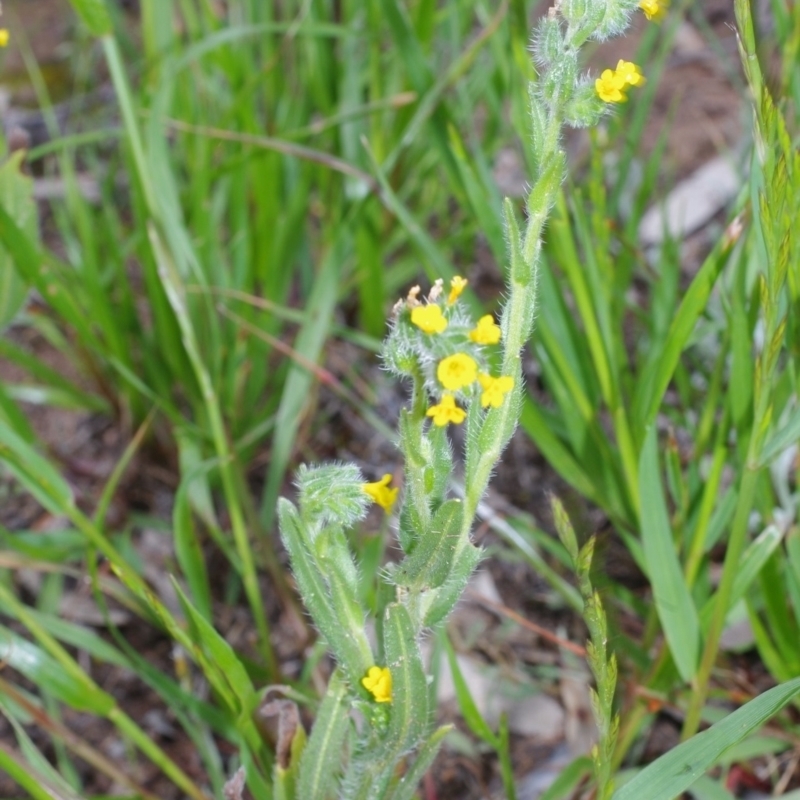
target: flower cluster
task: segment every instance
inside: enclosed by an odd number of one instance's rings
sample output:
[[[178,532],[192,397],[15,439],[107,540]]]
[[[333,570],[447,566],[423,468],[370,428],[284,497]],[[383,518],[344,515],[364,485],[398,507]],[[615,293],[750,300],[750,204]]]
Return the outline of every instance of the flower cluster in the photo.
[[[499,408],[514,385],[513,377],[506,376],[492,377],[486,368],[484,348],[499,344],[502,330],[491,314],[484,315],[475,323],[459,300],[468,282],[458,275],[451,280],[449,293],[444,298],[443,281],[437,279],[426,299],[420,300],[420,287],[413,287],[405,300],[401,300],[394,308],[394,325],[385,350],[387,366],[398,374],[422,380],[429,396],[436,398],[426,411],[435,426],[443,427],[450,423],[461,424],[466,418],[467,412],[457,401],[468,404],[480,391],[481,408]]]
[[[637,65],[631,62],[619,60],[617,66],[614,70],[606,69],[595,82],[595,88],[600,99],[607,103],[621,103],[627,100],[626,90],[630,86],[640,86],[646,81]]]

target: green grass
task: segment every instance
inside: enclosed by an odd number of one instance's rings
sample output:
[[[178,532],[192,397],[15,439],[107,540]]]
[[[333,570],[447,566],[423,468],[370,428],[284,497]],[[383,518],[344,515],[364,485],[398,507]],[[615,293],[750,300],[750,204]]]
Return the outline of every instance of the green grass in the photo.
[[[482,246],[502,271],[507,256],[501,205],[491,168],[500,147],[520,144],[527,163],[528,16],[534,3],[468,1],[342,0],[335,19],[326,4],[291,0],[274,16],[271,2],[237,0],[225,16],[204,0],[144,0],[138,28],[99,0],[76,0],[74,90],[92,89],[94,76],[107,70],[117,98],[115,110],[97,109],[85,132],[55,138],[28,155],[32,164],[65,179],[66,196],[49,204],[56,235],[37,240],[27,184],[10,161],[0,173],[0,326],[15,320],[35,329],[83,375],[77,386],[8,338],[0,341],[0,354],[30,376],[25,385],[0,385],[0,453],[6,470],[65,526],[63,535],[0,530],[0,659],[32,680],[34,692],[3,676],[0,709],[14,727],[17,743],[0,749],[0,765],[35,798],[51,785],[67,797],[83,795],[72,759],[77,755],[101,773],[121,769],[59,726],[64,707],[101,716],[189,797],[219,796],[232,770],[219,741],[232,742],[256,797],[272,797],[273,750],[252,718],[266,684],[282,681],[266,595],[288,604],[291,592],[274,545],[275,506],[300,447],[314,449],[313,435],[304,432],[331,342],[347,338],[372,359],[394,299],[411,284],[468,272]],[[679,245],[669,241],[652,260],[638,248],[637,226],[646,208],[659,200],[665,136],[651,153],[642,152],[642,136],[680,17],[646,28],[637,57],[649,79],[640,95],[592,137],[588,158],[574,172],[548,223],[533,353],[541,369],[541,390],[527,397],[521,427],[552,467],[588,504],[602,510],[652,584],[654,601],[644,607],[611,583],[606,602],[639,616],[645,633],[617,654],[624,679],[683,709],[685,738],[709,718],[708,693],[721,687],[719,637],[734,610],[751,620],[758,656],[777,683],[800,673],[800,539],[796,526],[795,467],[769,469],[800,436],[797,396],[800,245],[792,221],[800,217],[798,134],[800,10],[784,0],[772,0],[773,34],[752,31],[746,2],[737,1],[749,95],[755,104],[754,153],[729,219],[740,214],[742,234],[718,240],[690,281],[682,276]],[[129,462],[153,438],[170,443],[179,472],[170,531],[181,582],[176,609],[148,589],[124,531],[107,523],[109,504]],[[57,461],[38,440],[20,402],[35,396],[38,402],[109,415],[137,430],[95,509],[79,509]],[[200,756],[206,779],[191,779],[83,670],[77,652],[131,671],[161,697]],[[59,619],[57,601],[66,579],[88,574],[100,609],[113,599],[180,646],[188,672],[169,674],[146,662],[109,621],[110,638]],[[499,532],[571,608],[581,609],[562,547],[523,517]],[[233,576],[228,600],[248,604],[255,632],[253,652],[237,652],[215,626],[220,558]],[[507,731],[490,729],[460,685],[459,705],[470,729],[497,752],[508,797],[514,792]],[[622,727],[614,758],[619,767],[653,720],[643,699],[618,697]],[[360,389],[334,381],[333,390],[382,436],[391,437],[393,424]],[[38,603],[23,602],[13,575],[24,565],[49,575]],[[18,29],[14,32],[43,109],[52,118],[46,80]],[[77,190],[78,169],[97,176],[102,202],[92,205]],[[55,744],[55,768],[28,735],[32,718]],[[578,760],[548,798],[565,797],[589,767]],[[310,664],[292,697],[315,706]],[[782,57],[765,77],[756,58],[772,49]],[[37,289],[48,311],[21,308],[29,289]],[[688,456],[671,444],[670,429],[692,444]],[[726,544],[719,585],[708,577]],[[203,698],[193,692],[189,674],[210,688]],[[377,593],[379,548],[372,555]],[[631,194],[631,173],[643,176]]]

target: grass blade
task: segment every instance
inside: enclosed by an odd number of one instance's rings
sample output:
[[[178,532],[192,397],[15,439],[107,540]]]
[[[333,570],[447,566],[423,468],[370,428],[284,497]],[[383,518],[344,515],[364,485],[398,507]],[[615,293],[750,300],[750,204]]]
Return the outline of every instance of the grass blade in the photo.
[[[644,554],[653,590],[656,607],[674,660],[684,681],[690,681],[696,672],[699,649],[699,622],[696,608],[686,584],[676,551],[664,497],[659,470],[656,428],[652,426],[646,438],[640,459],[639,476],[639,487],[643,509],[640,522]]]
[[[32,180],[21,173],[21,167],[25,152],[19,150],[0,169],[0,204],[32,243],[36,242],[38,234],[37,209],[32,197]],[[28,283],[16,270],[11,255],[0,245],[0,332],[14,318],[26,300],[28,292]]]
[[[800,677],[775,687],[762,694],[705,731],[680,744],[648,766],[612,795],[612,800],[640,800],[645,797],[649,800],[673,800],[696,781],[707,770],[712,767],[726,750],[759,728],[800,692]]]

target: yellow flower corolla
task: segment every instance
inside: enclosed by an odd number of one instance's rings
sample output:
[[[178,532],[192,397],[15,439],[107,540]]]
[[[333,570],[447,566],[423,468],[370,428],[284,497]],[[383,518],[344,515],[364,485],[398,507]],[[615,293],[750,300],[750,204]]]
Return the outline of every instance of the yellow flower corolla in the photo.
[[[595,82],[596,91],[601,100],[608,103],[618,103],[625,102],[627,98],[623,90],[626,85],[624,78],[615,71],[607,68]]]
[[[481,395],[481,404],[484,408],[490,406],[495,408],[499,408],[505,399],[505,395],[513,389],[514,383],[513,377],[507,376],[501,376],[496,378],[484,373],[480,373],[478,379],[483,391]]]
[[[0,47],[6,47],[9,41],[10,35],[8,30],[4,28],[0,28]]]
[[[442,310],[439,305],[434,304],[416,306],[411,313],[411,319],[412,323],[428,334],[441,333],[447,328],[448,323],[442,314]]]
[[[468,280],[460,276],[456,276],[451,279],[450,284],[451,288],[447,299],[448,305],[452,305],[462,293],[464,289],[468,284]]]
[[[437,378],[446,389],[453,391],[459,390],[473,383],[477,378],[477,364],[473,358],[463,353],[457,353],[441,360],[437,368]]]
[[[369,669],[367,675],[361,681],[362,685],[372,694],[377,703],[382,703],[391,702],[392,698],[392,678],[391,673],[388,667],[382,667],[374,666]]]
[[[665,16],[667,8],[669,4],[668,0],[640,0],[639,7],[643,12],[648,20],[660,20]]]
[[[642,74],[639,67],[632,62],[619,60],[615,71],[617,76],[622,78],[626,85],[637,86],[641,85],[645,82],[645,78]]]
[[[448,394],[444,394],[439,404],[434,405],[427,410],[426,415],[433,418],[434,425],[441,427],[445,426],[451,422],[455,424],[461,424],[464,420],[467,412],[457,406],[452,395]]]
[[[382,479],[377,482],[367,483],[362,485],[363,491],[372,498],[374,502],[382,507],[385,511],[390,512],[398,493],[398,488],[389,488],[388,485],[393,477],[388,473],[383,475]]]
[[[469,337],[473,342],[483,345],[489,345],[496,344],[500,341],[501,335],[501,329],[494,321],[492,315],[485,315],[479,319],[476,328],[469,333]]]
[[[595,82],[596,91],[603,102],[616,103],[624,102],[628,99],[625,91],[628,86],[639,86],[645,82],[645,78],[636,64],[620,59],[615,70],[606,69]]]

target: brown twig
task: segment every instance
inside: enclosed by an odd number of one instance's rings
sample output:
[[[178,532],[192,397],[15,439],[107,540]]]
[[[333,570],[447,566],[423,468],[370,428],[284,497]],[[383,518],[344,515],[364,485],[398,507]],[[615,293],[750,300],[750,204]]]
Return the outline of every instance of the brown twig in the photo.
[[[585,648],[560,637],[547,629],[527,619],[503,604],[497,603],[473,592],[469,592],[464,598],[470,601],[479,604],[517,623],[521,626],[556,644],[560,647],[569,650],[583,659],[586,655]]]

